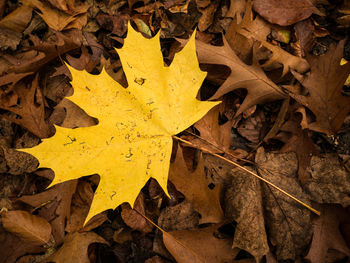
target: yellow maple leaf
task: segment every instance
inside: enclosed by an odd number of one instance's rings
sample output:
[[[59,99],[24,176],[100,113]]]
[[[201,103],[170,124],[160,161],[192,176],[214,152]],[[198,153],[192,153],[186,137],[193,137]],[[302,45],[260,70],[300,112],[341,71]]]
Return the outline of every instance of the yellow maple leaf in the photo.
[[[120,57],[129,85],[126,89],[111,78],[104,69],[99,75],[92,75],[84,71],[78,71],[70,68],[74,93],[70,99],[89,114],[100,121],[96,126],[71,129],[56,126],[56,133],[52,138],[44,139],[42,143],[35,147],[22,150],[35,156],[40,162],[40,167],[47,167],[53,169],[56,175],[50,186],[65,181],[96,173],[100,175],[100,181],[93,200],[86,222],[94,215],[108,209],[114,208],[124,202],[133,204],[140,190],[151,177],[155,178],[166,192],[167,181],[172,144],[172,136],[184,130],[198,120],[220,102],[205,102],[197,100],[196,95],[207,73],[200,71],[195,49],[195,39],[194,34],[182,51],[175,55],[174,59],[169,67],[164,66],[163,58],[161,53],[159,35],[151,39],[144,38],[129,25],[128,34],[123,47],[117,51]]]

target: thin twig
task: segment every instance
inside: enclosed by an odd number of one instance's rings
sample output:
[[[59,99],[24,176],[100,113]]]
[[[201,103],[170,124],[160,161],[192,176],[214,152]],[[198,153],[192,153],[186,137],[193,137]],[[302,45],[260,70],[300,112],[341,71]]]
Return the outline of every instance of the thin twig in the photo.
[[[287,192],[275,185],[271,182],[262,177],[257,174],[252,172],[244,167],[226,158],[215,153],[213,153],[209,152],[210,154],[227,162],[252,175],[264,182],[273,187],[284,194],[308,209],[319,216],[320,216],[320,212],[303,202]],[[202,150],[201,147],[199,147],[188,141],[183,139],[176,136],[173,136],[175,139],[199,149]],[[207,153],[208,151],[209,150],[205,150]]]

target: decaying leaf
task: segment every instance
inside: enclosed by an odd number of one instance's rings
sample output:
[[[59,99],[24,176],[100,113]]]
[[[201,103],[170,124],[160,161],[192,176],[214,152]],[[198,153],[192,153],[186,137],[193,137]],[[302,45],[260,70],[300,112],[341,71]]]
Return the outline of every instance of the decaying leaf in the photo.
[[[12,30],[16,32],[22,33],[26,27],[28,23],[29,23],[32,16],[32,11],[33,11],[31,7],[23,5],[19,7],[13,11],[5,17],[0,20],[0,27],[2,28],[6,28]]]
[[[24,82],[20,83],[20,85],[17,85],[14,91],[21,98],[20,105],[9,107],[2,105],[0,107],[16,114],[21,118],[16,118],[5,115],[3,115],[5,118],[24,127],[31,132],[41,138],[49,137],[52,133],[51,127],[45,119],[45,101],[40,89],[39,88],[38,77],[39,79],[38,73],[34,79],[32,83],[28,85]]]
[[[269,22],[283,26],[287,26],[295,23],[305,19],[309,17],[313,14],[323,15],[313,4],[310,0],[291,0],[287,1],[271,0],[255,0],[253,6],[255,11]]]
[[[244,14],[246,4],[246,0],[231,0],[229,9],[225,16],[233,18],[237,23],[241,23],[242,17],[243,12]]]
[[[43,262],[67,263],[66,262],[90,263],[88,255],[88,246],[93,243],[98,243],[109,244],[101,237],[93,232],[84,232],[80,233],[76,232],[72,234],[69,234],[65,239],[64,243],[60,249],[47,259]]]
[[[302,130],[299,124],[294,120],[289,120],[281,127],[281,131],[291,132],[291,136],[289,139],[281,149],[280,151],[283,153],[288,152],[295,152],[297,156],[298,160],[298,178],[303,185],[311,176],[306,172],[307,167],[309,166],[312,155],[317,154],[318,150],[316,146],[312,140],[309,136],[307,130]]]
[[[161,186],[166,189],[170,157],[172,146],[172,136],[187,128],[220,102],[202,102],[197,100],[196,96],[205,75],[199,68],[195,52],[194,34],[184,49],[176,55],[170,67],[164,67],[159,40],[159,33],[154,39],[146,39],[136,32],[129,26],[128,36],[125,40],[123,48],[118,51],[129,84],[128,88],[124,88],[113,80],[104,70],[97,76],[71,69],[73,80],[74,94],[70,99],[92,116],[98,118],[99,124],[91,127],[72,129],[68,129],[56,126],[56,134],[36,147],[24,150],[39,158],[40,167],[51,167],[55,173],[55,178],[51,185],[91,174],[98,173],[101,178],[92,203],[87,220],[96,214],[110,208],[114,208],[124,202],[129,202],[132,206],[141,188],[152,177],[156,178]]]
[[[47,24],[47,25],[55,30],[60,31],[66,29],[70,29],[74,28],[81,29],[86,24],[87,20],[87,16],[86,12],[90,6],[88,4],[82,5],[75,10],[73,8],[69,9],[73,11],[73,14],[68,14],[58,9],[52,8],[48,3],[42,2],[38,0],[24,0],[24,5],[39,9],[41,12],[39,14]]]
[[[90,183],[82,180],[78,182],[75,193],[72,195],[72,199],[70,208],[70,212],[65,229],[66,232],[71,233],[81,230],[84,224],[84,221],[88,213],[93,197],[93,191]]]
[[[64,241],[66,222],[70,215],[70,212],[72,197],[75,192],[77,184],[77,180],[72,180],[58,185],[51,188],[47,191],[33,195],[23,196],[17,199],[35,208],[40,208],[38,215],[44,218],[49,221],[52,227],[52,233],[56,244],[60,244]]]
[[[348,256],[350,256],[350,249],[346,244],[342,235],[339,230],[339,225],[346,219],[348,219],[348,217],[341,208],[334,206],[327,205],[322,207],[321,213],[320,217],[316,218],[313,224],[314,233],[310,249],[306,257],[309,260],[313,263],[322,263],[326,262],[326,256],[329,249],[334,249],[343,253]]]
[[[225,192],[225,218],[231,218],[237,223],[233,243],[233,247],[239,248],[245,250],[255,257],[256,262],[260,262],[261,258],[269,252],[269,248],[265,229],[265,225],[262,202],[262,195],[260,183],[257,178],[253,178],[237,168],[232,170],[232,183]]]
[[[191,262],[199,263],[206,262],[217,263],[231,261],[237,255],[237,251],[231,248],[232,241],[229,239],[219,239],[213,235],[219,226],[215,224],[206,228],[190,230],[181,230],[169,232],[168,234],[163,233],[163,240],[165,245],[177,262],[190,263]]]
[[[279,191],[264,184],[263,187],[263,201],[269,239],[272,245],[276,247],[276,255],[278,260],[295,259],[307,246],[311,238],[311,228],[310,211],[306,209]],[[264,178],[275,184],[305,203],[310,203],[308,196],[304,193],[295,176],[298,168],[297,159],[294,153],[277,154],[271,153],[265,153],[263,148],[259,148],[256,155],[255,160],[258,166],[258,173]]]
[[[152,232],[153,228],[153,225],[148,222],[142,215],[146,215],[146,211],[144,201],[144,195],[141,191],[134,204],[134,208],[133,209],[127,204],[123,205],[122,208],[121,216],[125,223],[127,225],[131,228],[135,230],[137,230],[141,232],[146,233]]]
[[[343,86],[350,72],[350,63],[341,66],[340,62],[343,52],[344,41],[339,43],[337,47],[331,46],[326,54],[322,56],[309,56],[308,60],[311,66],[311,72],[304,76],[298,73],[293,72],[294,75],[308,91],[309,95],[305,96],[292,93],[289,94],[299,102],[311,110],[316,115],[316,121],[309,123],[309,129],[319,132],[326,133],[327,135],[336,134],[341,127],[345,118],[350,111],[350,97],[342,95]],[[289,89],[293,92],[289,87],[285,87]]]
[[[34,245],[43,245],[50,240],[51,232],[51,226],[44,218],[37,216],[31,214],[25,211],[9,211],[1,214],[1,218],[2,226],[8,231],[12,233],[21,238],[24,242],[29,242]]]
[[[31,243],[32,242],[23,242],[20,238],[13,234],[9,233],[5,233],[1,231],[0,233],[1,238],[0,243],[1,250],[0,257],[0,262],[15,262],[22,256],[26,254],[33,253],[41,253],[45,251],[45,249],[41,246],[36,245]],[[1,235],[4,234],[6,235]]]
[[[209,188],[209,183],[206,177],[204,169],[204,162],[201,155],[196,168],[195,172],[190,172],[187,167],[184,158],[181,147],[179,145],[175,161],[170,165],[169,178],[175,186],[177,190],[181,192],[191,204],[195,210],[201,214],[200,223],[218,223],[223,221],[223,212],[220,203],[220,191],[219,186],[216,186],[212,189]]]
[[[340,204],[344,207],[350,206],[350,174],[340,163],[337,155],[327,154],[323,156],[312,156],[310,164],[306,171],[307,174],[309,174],[310,179],[305,185],[305,189],[310,195],[313,200],[319,203],[326,204],[335,203]]]
[[[194,126],[200,133],[200,137],[214,146],[214,152],[228,151],[230,146],[232,122],[228,121],[222,125],[219,125],[220,109],[219,107],[215,107],[208,112],[203,118],[196,122]]]
[[[308,62],[303,58],[292,55],[278,46],[276,46],[266,41],[269,34],[270,34],[272,25],[268,23],[259,16],[253,18],[251,1],[248,1],[242,22],[238,24],[237,22],[233,21],[227,31],[225,35],[232,49],[245,61],[251,55],[253,47],[254,41],[260,41],[261,45],[272,52],[272,56],[266,57],[267,61],[261,66],[266,68],[275,63],[283,65],[283,71],[281,75],[282,77],[292,69],[300,73],[306,72],[309,68]]]
[[[214,46],[198,41],[196,43],[198,55],[200,63],[226,65],[231,69],[231,73],[224,83],[220,87],[217,92],[213,95],[212,99],[216,99],[227,93],[236,89],[243,88],[247,89],[248,93],[247,96],[238,110],[236,116],[252,106],[260,103],[264,103],[268,101],[277,100],[285,97],[285,95],[279,87],[266,76],[264,72],[256,62],[252,65],[248,65],[241,61],[231,49],[225,38],[224,39],[224,46]]]

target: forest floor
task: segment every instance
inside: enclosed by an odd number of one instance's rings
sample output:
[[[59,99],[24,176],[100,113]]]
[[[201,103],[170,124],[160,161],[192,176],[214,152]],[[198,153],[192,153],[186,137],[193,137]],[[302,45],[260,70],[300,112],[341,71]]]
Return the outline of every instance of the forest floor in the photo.
[[[350,15],[350,1],[302,0],[222,0],[140,0],[0,0],[0,263],[72,262],[77,263],[140,262],[155,263],[184,262],[240,262],[287,262],[340,263],[350,262],[350,113],[350,43],[349,39]],[[69,100],[74,88],[70,85],[71,75],[66,65],[97,75],[104,67],[109,75],[124,87],[129,85],[116,49],[123,47],[129,24],[148,39],[159,33],[164,64],[169,66],[186,39],[196,31],[196,50],[201,70],[208,72],[198,95],[200,100],[223,101],[201,119],[174,137],[167,195],[155,179],[150,178],[139,194],[133,207],[126,203],[97,215],[83,225],[100,180],[98,173],[60,183],[48,188],[55,175],[50,167],[38,168],[38,161],[33,156],[16,150],[33,147],[55,134],[55,125],[70,128],[94,126],[99,122]]]

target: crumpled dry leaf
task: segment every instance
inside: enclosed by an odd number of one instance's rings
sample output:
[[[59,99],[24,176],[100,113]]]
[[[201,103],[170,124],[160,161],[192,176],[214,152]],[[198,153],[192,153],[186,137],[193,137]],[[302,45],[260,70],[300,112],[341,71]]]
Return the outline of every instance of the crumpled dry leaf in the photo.
[[[197,50],[200,63],[226,65],[231,69],[231,73],[224,83],[220,87],[217,92],[213,95],[211,99],[216,99],[227,93],[236,89],[243,88],[247,89],[248,93],[242,104],[236,113],[237,116],[244,111],[254,105],[280,99],[285,97],[285,95],[281,89],[266,76],[264,72],[256,62],[252,65],[248,65],[242,62],[231,49],[225,38],[223,38],[224,46],[214,46],[198,41],[196,43]],[[181,41],[183,45],[185,41]]]
[[[246,0],[231,0],[229,9],[225,15],[225,17],[230,17],[234,19],[238,24],[241,23],[243,15],[242,17],[243,12],[244,13],[246,5]]]
[[[256,145],[257,144],[262,140],[262,129],[266,121],[266,118],[263,112],[264,111],[258,111],[245,120],[241,121],[240,125],[237,127],[237,131],[240,135]]]
[[[67,235],[61,248],[57,251],[51,256],[44,261],[45,262],[65,263],[69,262],[84,263],[90,263],[88,255],[88,246],[93,243],[98,243],[109,244],[101,237],[93,232],[84,232],[80,233],[76,231],[75,233]]]
[[[1,252],[0,255],[0,262],[5,263],[19,262],[17,260],[22,256],[26,254],[32,254],[41,253],[45,251],[45,250],[42,246],[34,245],[30,242],[24,242],[18,237],[13,234],[9,233],[5,233],[5,234],[4,238],[1,238],[0,241]],[[1,230],[0,228],[0,232],[1,234]]]
[[[89,115],[75,104],[69,100],[68,99],[64,99],[55,107],[55,112],[54,110],[53,114],[58,111],[62,110],[63,108],[65,112],[65,116],[64,119],[62,123],[60,123],[60,126],[68,128],[87,127],[97,124],[95,119]]]
[[[140,193],[136,200],[134,204],[134,208],[132,209],[129,204],[122,205],[122,209],[121,216],[125,223],[127,225],[134,230],[137,230],[144,233],[148,233],[152,232],[153,228],[153,225],[148,222],[142,215],[145,215],[146,215],[146,210],[144,202],[144,195],[141,191]]]
[[[35,73],[40,69],[46,64],[69,51],[80,47],[82,43],[82,35],[81,31],[77,30],[71,30],[64,33],[56,32],[49,40],[45,41],[41,40],[38,36],[30,35],[30,39],[34,45],[29,51],[25,51],[14,56],[11,56],[7,54],[3,56],[10,64],[10,68],[6,71],[9,73]],[[7,79],[7,75],[0,76],[0,83]]]
[[[6,167],[6,172],[13,175],[21,175],[21,174],[34,172],[37,168],[38,163],[36,159],[23,153],[21,153],[11,148],[8,148],[4,146],[0,146],[0,156],[1,156],[3,152],[3,155]]]
[[[226,239],[219,239],[214,236],[214,232],[218,229],[219,225],[215,224],[205,228],[189,230],[180,230],[167,233],[163,233],[163,240],[166,247],[175,259],[177,262],[186,263],[197,263],[208,262],[212,263],[231,262],[238,252],[231,247],[232,241],[230,238]]]
[[[298,71],[296,72],[304,73],[309,69],[309,65],[307,61],[300,57],[294,56],[281,48],[266,41],[269,34],[270,34],[272,25],[269,24],[258,16],[253,19],[252,9],[252,5],[251,1],[248,1],[243,19],[241,23],[237,25],[237,22],[233,21],[227,31],[226,35],[225,35],[231,47],[245,62],[249,61],[252,52],[254,41],[257,40],[266,48],[272,52],[272,56],[263,58],[267,60],[261,67],[267,68],[276,63],[283,65],[283,71],[281,75],[282,77],[291,69]]]
[[[311,227],[310,211],[279,191],[265,184],[263,186],[263,201],[265,213],[265,221],[267,224],[268,236],[272,245],[276,247],[276,254],[277,260],[281,260],[294,259],[303,252],[309,243],[312,234]],[[305,203],[310,204],[308,196],[304,193],[295,176],[298,168],[297,159],[294,153],[277,154],[271,153],[265,153],[264,148],[259,148],[256,154],[255,161],[258,166],[258,173],[263,177],[297,198]]]
[[[311,19],[306,19],[308,20],[301,21],[295,24],[294,29],[295,27],[295,34],[297,39],[297,43],[299,46],[301,53],[300,55],[304,58],[313,47],[316,41],[315,42],[316,37],[314,33],[315,28]]]
[[[175,185],[176,189],[182,193],[191,204],[195,210],[201,214],[200,223],[218,223],[223,221],[223,212],[220,203],[220,188],[217,184],[213,189],[209,188],[209,183],[206,177],[204,169],[204,162],[202,156],[199,157],[199,160],[195,171],[191,172],[187,168],[181,147],[179,145],[178,148],[175,161],[170,165],[169,176],[170,181]]]
[[[8,49],[12,49],[10,50],[15,51],[20,42],[22,38],[22,34],[11,30],[6,28],[1,28],[0,26],[0,51],[5,51]]]
[[[214,152],[223,152],[218,149],[222,149],[224,151],[229,151],[230,144],[231,140],[231,135],[232,121],[228,121],[222,125],[219,125],[220,107],[218,106],[209,111],[203,118],[196,122],[194,126],[200,133],[200,137],[216,147],[213,147]]]
[[[308,91],[309,95],[305,96],[293,93],[293,89],[288,86],[284,86],[290,91],[290,96],[311,110],[316,115],[316,120],[308,125],[309,129],[319,132],[326,133],[327,135],[336,134],[341,127],[345,118],[350,111],[350,97],[342,95],[343,86],[350,72],[350,63],[341,66],[340,62],[343,52],[344,41],[341,41],[337,47],[331,46],[326,54],[322,56],[307,56],[311,66],[311,72],[304,76],[296,72],[293,72],[294,75]]]
[[[78,9],[71,8],[66,10],[73,10],[72,14],[68,14],[58,9],[52,8],[48,3],[42,2],[39,0],[24,0],[23,3],[24,5],[39,9],[41,11],[40,15],[50,28],[59,31],[76,28],[77,29],[81,29],[87,22],[87,15],[86,13],[89,7],[89,4],[81,5]]]
[[[209,4],[203,8],[198,7],[198,4],[197,5],[199,12],[203,13],[198,22],[198,30],[202,32],[208,29],[213,23],[215,13],[219,3],[218,1],[205,1],[210,3]],[[198,3],[200,1],[197,0],[196,2]]]
[[[340,204],[344,207],[350,206],[350,174],[340,163],[337,155],[331,154],[327,154],[323,156],[312,156],[310,165],[305,172],[309,174],[310,180],[306,182],[304,187],[314,201],[324,204],[325,203],[335,203]]]
[[[53,134],[53,127],[46,121],[45,110],[45,100],[43,96],[39,87],[39,81],[38,83],[39,76],[37,73],[33,80],[29,85],[25,82],[18,83],[14,89],[14,91],[20,99],[20,104],[14,107],[12,106],[0,105],[0,109],[1,108],[14,113],[21,118],[15,118],[8,115],[1,115],[5,118],[25,128],[37,136],[41,138],[46,138]],[[26,87],[29,86],[29,89]]]
[[[326,262],[326,256],[329,249],[334,249],[343,253],[348,256],[350,256],[350,248],[346,244],[342,235],[339,230],[340,225],[343,221],[348,220],[348,214],[344,213],[342,209],[333,205],[326,205],[322,207],[321,214],[318,218],[316,218],[313,224],[314,233],[310,249],[306,257],[305,258],[309,260],[313,263],[322,263]]]
[[[121,37],[127,32],[128,26],[128,21],[130,20],[130,16],[127,14],[120,13],[120,14],[113,15],[103,14],[102,13],[96,16],[96,20],[101,27],[120,37]]]
[[[324,15],[308,0],[291,0],[287,1],[271,0],[255,0],[253,6],[255,11],[264,18],[271,23],[276,24],[283,26],[287,26],[295,23],[305,19],[309,17],[313,14]]]
[[[253,18],[252,5],[252,1],[248,0],[245,6],[243,19],[234,19],[226,31],[225,37],[230,46],[235,52],[243,61],[247,63],[251,61],[252,52],[254,41],[255,39],[266,40],[267,36],[271,33],[271,28],[269,24],[259,16]],[[254,34],[254,39],[250,37]]]
[[[283,124],[280,130],[282,131],[289,132],[292,134],[290,138],[280,150],[281,153],[291,152],[295,152],[297,156],[298,160],[298,178],[303,185],[310,177],[306,170],[310,163],[312,155],[319,153],[317,147],[309,136],[307,130],[302,130],[299,124],[294,120],[290,120]]]
[[[46,191],[41,193],[30,196],[23,196],[17,199],[17,200],[25,203],[35,208],[40,207],[38,215],[44,218],[49,221],[52,227],[52,233],[56,244],[59,245],[63,242],[65,235],[66,220],[70,217],[70,212],[72,197],[75,192],[77,184],[77,180],[71,180],[58,185],[54,186]]]
[[[265,228],[262,201],[262,194],[259,180],[246,173],[236,168],[231,171],[232,178],[232,182],[225,192],[225,217],[228,218],[233,219],[237,224],[235,231],[233,243],[233,248],[236,247],[245,250],[255,257],[256,262],[260,262],[261,258],[269,252],[269,248]]]
[[[24,242],[28,242],[34,245],[43,245],[47,243],[50,239],[51,235],[51,226],[44,218],[37,216],[31,214],[25,211],[16,210],[18,211],[11,211],[5,212],[1,214],[1,218],[2,226],[8,231],[12,233],[21,238]]]
[[[28,6],[22,5],[0,20],[0,28],[6,28],[16,32],[21,33],[23,32],[30,21],[32,16],[32,8]]]
[[[166,231],[183,230],[193,229],[199,225],[199,215],[192,207],[190,203],[185,200],[185,201],[181,203],[174,206],[167,207],[162,210],[157,222],[159,227]],[[157,231],[156,234],[153,245],[153,251],[166,257],[171,258],[162,241],[161,231]]]
[[[90,183],[84,180],[79,180],[75,192],[72,196],[70,211],[70,215],[68,218],[65,228],[65,232],[72,233],[80,230],[83,228],[84,222],[89,210],[93,197],[93,191]],[[85,226],[84,229],[85,231]]]

